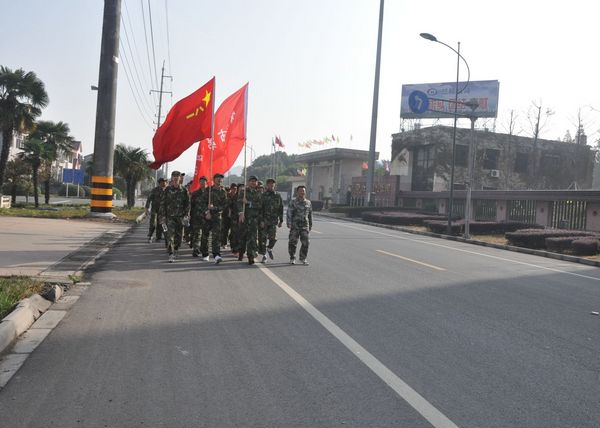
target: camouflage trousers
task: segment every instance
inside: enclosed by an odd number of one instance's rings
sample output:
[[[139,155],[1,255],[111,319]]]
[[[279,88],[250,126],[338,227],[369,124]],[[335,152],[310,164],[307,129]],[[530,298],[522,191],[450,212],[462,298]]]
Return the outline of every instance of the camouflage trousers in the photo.
[[[152,237],[155,231],[156,231],[156,239],[159,240],[161,239],[163,234],[162,225],[158,224],[158,213],[153,211],[152,211],[149,218],[149,227],[148,238]]]
[[[198,223],[193,223],[191,226],[191,245],[193,250],[193,254],[197,255],[200,254],[200,245],[203,228],[203,221]]]
[[[258,242],[259,224],[259,220],[258,216],[250,215],[246,216],[244,224],[242,226],[242,230],[245,230],[244,236],[244,240],[241,247],[241,252],[246,252],[249,257],[256,258],[258,251]]]
[[[305,260],[307,256],[308,252],[309,244],[309,230],[304,228],[298,228],[292,227],[290,230],[288,247],[288,251],[291,258],[295,257],[296,250],[299,239],[301,244],[299,255],[299,260]]]
[[[221,218],[215,218],[217,219],[206,220],[203,222],[202,231],[202,235],[201,239],[200,250],[203,256],[204,257],[208,255],[208,243],[209,235],[211,235],[211,242],[212,252],[213,256],[220,255],[221,227]]]
[[[169,217],[166,221],[167,228],[166,235],[166,245],[168,253],[171,254],[179,250],[182,241],[183,233],[183,225],[182,218],[178,217]]]
[[[277,227],[277,223],[273,224],[265,223],[263,227],[259,228],[259,232],[258,253],[264,256],[267,248],[272,249],[277,241],[276,237]],[[268,245],[266,244],[268,240]]]
[[[221,245],[223,246],[227,245],[232,225],[232,221],[230,217],[223,217],[221,221]]]

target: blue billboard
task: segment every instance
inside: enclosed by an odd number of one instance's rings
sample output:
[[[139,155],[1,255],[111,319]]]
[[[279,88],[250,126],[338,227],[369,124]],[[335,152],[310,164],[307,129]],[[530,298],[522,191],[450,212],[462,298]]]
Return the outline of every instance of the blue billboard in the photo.
[[[82,184],[84,184],[84,171],[80,169],[69,169],[65,168],[64,170],[63,168],[63,183]]]

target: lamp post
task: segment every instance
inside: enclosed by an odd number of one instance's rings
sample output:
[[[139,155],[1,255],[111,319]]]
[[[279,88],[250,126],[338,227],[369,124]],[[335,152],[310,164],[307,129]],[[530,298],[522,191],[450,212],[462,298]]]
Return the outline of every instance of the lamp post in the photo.
[[[427,33],[420,33],[420,36],[426,39],[443,45],[447,47],[457,54],[457,63],[456,80],[454,106],[454,119],[452,143],[452,158],[451,165],[450,188],[450,192],[448,206],[448,215],[447,234],[451,235],[451,223],[453,207],[454,186],[455,164],[456,142],[456,134],[458,114],[457,110],[458,102],[458,94],[464,91],[468,85],[470,78],[470,70],[467,62],[464,57],[460,54],[460,42],[458,42],[457,50],[449,45],[438,40],[434,35]],[[467,67],[468,74],[467,81],[463,87],[459,92],[459,84],[460,62],[461,58]]]

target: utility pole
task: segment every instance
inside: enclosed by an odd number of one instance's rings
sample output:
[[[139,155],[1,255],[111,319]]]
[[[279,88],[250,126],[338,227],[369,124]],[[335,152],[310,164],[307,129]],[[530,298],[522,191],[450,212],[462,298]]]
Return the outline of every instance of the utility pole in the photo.
[[[167,77],[172,79],[172,76],[166,76],[164,73],[164,69],[165,61],[163,60],[161,75],[161,82],[159,91],[155,90],[151,90],[150,93],[155,92],[159,93],[159,98],[158,111],[156,131],[160,127],[161,123],[162,99],[163,93],[167,93],[172,94],[172,92],[167,91],[163,91],[164,78]],[[163,167],[163,177],[166,177],[168,174],[168,162]],[[158,174],[158,169],[155,173]]]
[[[382,39],[382,34],[384,7],[384,0],[380,0],[380,6],[378,34],[375,75],[373,101],[371,129],[368,162],[367,179],[366,188],[367,196],[366,194],[367,205],[371,205],[375,202],[370,198],[372,197],[374,181],[375,157],[377,127],[378,107],[379,80],[380,76],[381,49]]]
[[[94,217],[115,217],[112,213],[113,187],[114,128],[116,111],[116,100],[119,54],[119,42],[121,11],[121,0],[105,0],[104,9],[99,74],[93,163],[91,206],[90,215]]]

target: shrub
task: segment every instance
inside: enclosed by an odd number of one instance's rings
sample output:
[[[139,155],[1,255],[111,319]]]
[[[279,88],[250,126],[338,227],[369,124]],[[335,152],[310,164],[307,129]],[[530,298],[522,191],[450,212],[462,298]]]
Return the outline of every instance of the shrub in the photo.
[[[447,228],[448,222],[440,220],[428,220],[423,223],[431,232],[441,234],[447,234]],[[456,236],[461,235],[464,231],[464,221],[459,221],[451,223],[451,234]]]
[[[567,237],[551,237],[545,239],[545,247],[550,251],[554,252],[563,253],[571,250],[571,245],[573,241],[577,239],[581,239],[581,236],[569,236]]]
[[[378,212],[376,213],[366,213],[361,217],[366,221],[376,222],[378,223],[396,225],[423,225],[424,221],[429,220],[442,220],[444,217],[437,215],[425,214],[401,212]]]
[[[599,250],[599,242],[598,237],[587,237],[574,240],[571,245],[574,253],[581,256],[594,255],[598,254]]]
[[[506,233],[505,236],[509,245],[511,245],[534,249],[545,249],[545,238],[558,237],[578,237],[593,236],[594,233],[576,230],[540,229],[535,229],[529,228]]]

